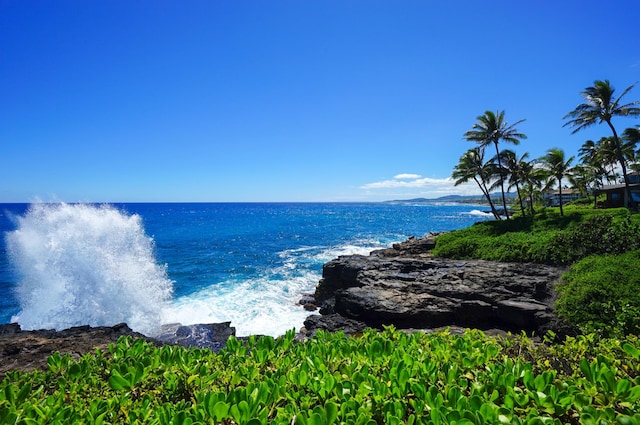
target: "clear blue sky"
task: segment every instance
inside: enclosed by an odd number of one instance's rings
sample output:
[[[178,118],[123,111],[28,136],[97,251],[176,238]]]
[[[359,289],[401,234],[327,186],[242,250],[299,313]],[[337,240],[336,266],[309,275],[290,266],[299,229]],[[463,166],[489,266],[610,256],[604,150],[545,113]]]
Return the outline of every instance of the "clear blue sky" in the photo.
[[[584,141],[610,135],[605,125],[573,136],[561,118],[583,100],[578,93],[598,79],[609,79],[618,92],[640,80],[640,0],[447,1],[369,0],[85,1],[0,0],[0,202],[61,201],[75,202],[194,201],[373,201],[477,192],[474,186],[454,189],[449,177],[460,156],[473,145],[462,137],[485,110],[505,110],[508,122],[526,119],[518,128],[529,137],[515,150],[538,158],[550,147],[560,147],[573,156]],[[638,120],[613,121],[621,130],[638,124]],[[640,84],[624,98],[628,101],[640,99]]]

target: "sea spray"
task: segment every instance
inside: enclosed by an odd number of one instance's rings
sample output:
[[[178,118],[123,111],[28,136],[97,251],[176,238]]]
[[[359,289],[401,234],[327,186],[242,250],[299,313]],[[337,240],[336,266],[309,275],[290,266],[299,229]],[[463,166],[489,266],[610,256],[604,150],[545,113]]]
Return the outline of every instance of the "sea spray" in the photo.
[[[140,216],[124,214],[110,205],[61,204],[33,204],[25,215],[17,218],[18,229],[7,234],[7,246],[10,258],[19,277],[16,293],[21,309],[12,319],[26,329],[54,328],[61,329],[81,325],[104,326],[125,322],[134,330],[149,335],[158,333],[163,311],[172,294],[172,282],[167,278],[166,268],[156,263],[153,251],[153,240],[145,235]]]
[[[199,291],[175,298],[165,312],[164,323],[177,322],[185,324],[229,322],[235,327],[237,336],[264,335],[279,336],[292,329],[300,330],[305,320],[311,313],[298,304],[304,293],[313,293],[321,277],[322,264],[339,256],[357,254],[366,255],[373,250],[385,247],[372,240],[359,240],[360,245],[346,244],[334,246],[309,246],[293,249],[286,249],[278,253],[278,261],[274,258],[270,266],[246,279],[231,279],[216,283]]]

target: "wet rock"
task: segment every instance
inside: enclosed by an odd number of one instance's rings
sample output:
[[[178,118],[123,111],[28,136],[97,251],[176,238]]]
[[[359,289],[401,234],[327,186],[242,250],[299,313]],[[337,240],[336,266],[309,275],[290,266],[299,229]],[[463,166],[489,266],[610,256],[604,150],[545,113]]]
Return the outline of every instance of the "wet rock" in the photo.
[[[179,323],[163,325],[161,329],[161,333],[154,338],[165,344],[180,345],[186,347],[197,347],[210,349],[214,351],[218,351],[225,347],[227,339],[231,336],[235,336],[235,328],[230,326],[230,322],[225,322],[221,323],[207,324],[183,325]]]

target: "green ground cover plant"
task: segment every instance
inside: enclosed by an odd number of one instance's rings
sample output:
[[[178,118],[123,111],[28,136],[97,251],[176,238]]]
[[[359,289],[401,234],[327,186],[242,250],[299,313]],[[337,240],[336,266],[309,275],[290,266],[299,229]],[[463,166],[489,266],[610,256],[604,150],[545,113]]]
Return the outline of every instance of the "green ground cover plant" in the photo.
[[[122,338],[106,352],[97,351],[77,359],[58,355],[50,356],[48,372],[10,372],[0,385],[0,424],[62,423],[127,424],[452,424],[638,423],[640,419],[640,383],[639,373],[640,349],[637,339],[594,344],[584,339],[570,339],[569,345],[544,351],[525,337],[500,339],[489,337],[479,331],[467,331],[463,336],[446,332],[409,334],[387,327],[383,332],[368,330],[356,337],[321,332],[311,339],[297,343],[293,331],[280,338],[258,337],[246,341],[230,338],[225,349],[217,354],[207,350],[171,346],[157,347],[145,341]],[[564,353],[570,353],[577,368],[547,367]]]

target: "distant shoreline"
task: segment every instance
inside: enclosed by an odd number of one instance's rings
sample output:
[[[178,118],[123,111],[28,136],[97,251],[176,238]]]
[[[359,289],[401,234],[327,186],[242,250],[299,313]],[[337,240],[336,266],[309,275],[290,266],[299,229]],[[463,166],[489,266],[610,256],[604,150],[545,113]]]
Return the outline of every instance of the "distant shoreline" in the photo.
[[[487,206],[491,206],[485,197],[480,195],[448,195],[436,198],[423,198],[403,199],[384,201],[384,203],[420,203],[429,204],[447,202],[461,204],[469,204]],[[508,203],[514,203],[517,195],[509,192],[505,194]],[[501,199],[499,195],[495,194],[490,197],[496,204],[501,203]]]

